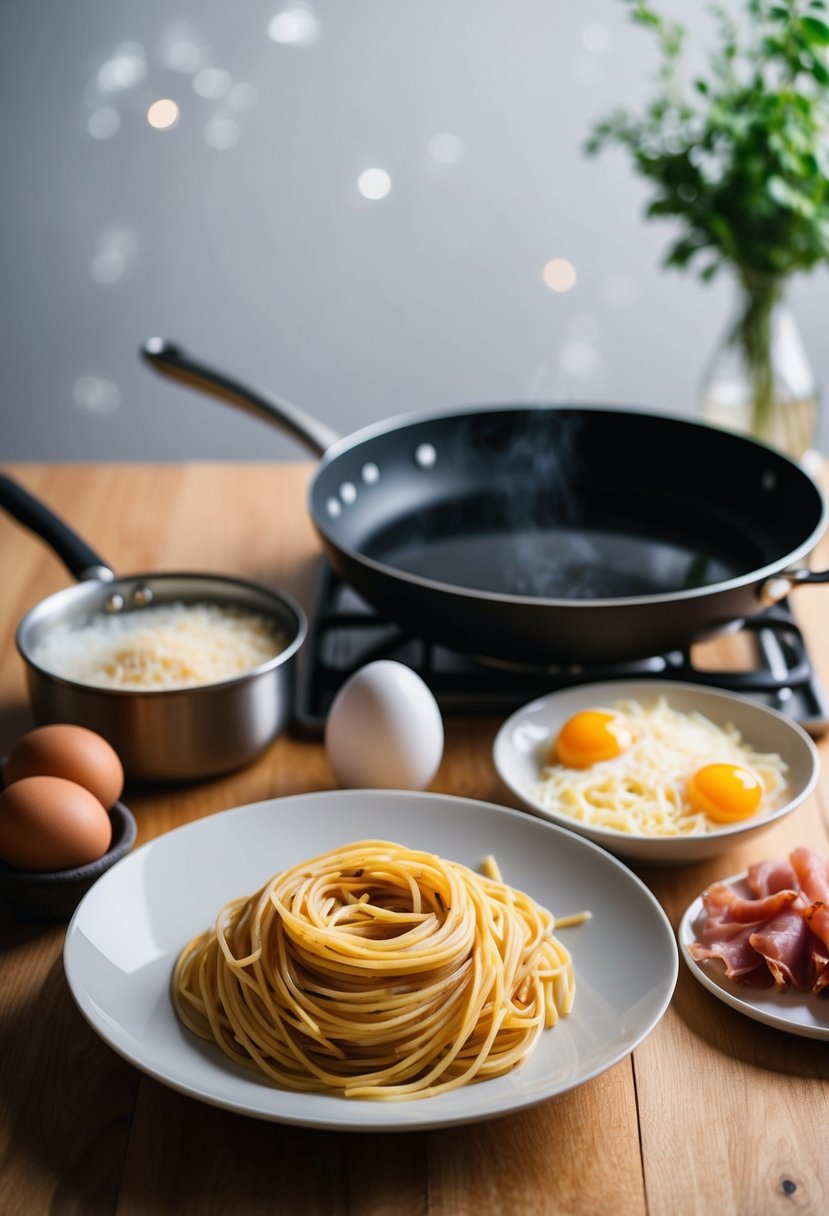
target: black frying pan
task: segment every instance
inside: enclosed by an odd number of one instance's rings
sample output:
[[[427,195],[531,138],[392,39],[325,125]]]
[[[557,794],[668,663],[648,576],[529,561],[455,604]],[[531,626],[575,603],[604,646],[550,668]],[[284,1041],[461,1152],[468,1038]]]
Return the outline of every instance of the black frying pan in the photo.
[[[519,405],[466,408],[390,419],[342,439],[292,404],[244,385],[196,361],[170,342],[152,338],[141,353],[154,368],[286,428],[321,459],[309,490],[309,511],[331,563],[340,575],[382,613],[414,631],[469,654],[537,665],[611,663],[665,653],[737,626],[802,583],[829,581],[829,571],[811,574],[803,564],[827,525],[825,501],[813,479],[792,460],[754,441],[692,421],[621,409]]]

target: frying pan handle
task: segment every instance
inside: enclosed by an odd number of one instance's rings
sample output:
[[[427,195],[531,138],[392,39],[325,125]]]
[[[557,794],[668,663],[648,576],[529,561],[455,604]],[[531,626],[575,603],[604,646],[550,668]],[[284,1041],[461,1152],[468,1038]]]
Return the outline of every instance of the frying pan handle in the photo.
[[[799,569],[781,573],[763,583],[758,590],[758,595],[764,606],[768,607],[779,603],[800,586],[829,582],[829,570],[816,572],[805,569]]]
[[[298,439],[315,455],[322,456],[340,437],[335,431],[285,399],[242,384],[226,374],[195,360],[179,346],[162,338],[154,337],[145,342],[141,349],[142,358],[158,372],[209,394],[259,418],[264,418]]]
[[[63,562],[76,579],[108,582],[114,580],[115,574],[88,545],[70,529],[65,522],[8,475],[0,474],[0,505],[14,518],[45,541]]]

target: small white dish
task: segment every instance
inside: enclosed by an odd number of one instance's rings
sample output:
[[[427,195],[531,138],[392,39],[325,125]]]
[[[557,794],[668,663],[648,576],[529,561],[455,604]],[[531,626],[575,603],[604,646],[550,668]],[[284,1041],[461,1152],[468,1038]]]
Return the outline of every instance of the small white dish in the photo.
[[[537,699],[514,712],[499,729],[493,744],[493,762],[501,780],[523,807],[538,816],[586,837],[619,857],[645,863],[686,864],[717,855],[767,830],[772,824],[793,811],[811,792],[817,780],[819,764],[817,749],[808,734],[798,723],[762,704],[722,690],[687,683],[646,680],[630,680],[588,684],[561,690]],[[550,809],[533,796],[533,786],[539,779],[547,749],[564,722],[576,712],[598,706],[610,706],[631,698],[647,704],[663,696],[672,708],[684,713],[699,712],[720,727],[730,723],[739,731],[744,742],[758,751],[778,753],[787,765],[788,801],[769,812],[698,835],[653,837],[590,825]]]
[[[740,985],[726,978],[723,964],[717,960],[696,961],[691,955],[689,947],[699,940],[698,935],[706,916],[701,894],[692,903],[684,913],[678,929],[678,941],[683,958],[695,979],[720,1000],[751,1019],[799,1036],[829,1041],[829,997],[822,997],[792,989],[781,991],[771,988],[764,989]],[[745,879],[747,874],[743,873],[723,880],[727,886],[735,885]]]
[[[591,1080],[631,1052],[662,1018],[673,992],[680,963],[675,936],[663,909],[644,883],[621,863],[587,841],[515,810],[474,800],[429,793],[369,790],[336,790],[274,799],[206,817],[148,842],[103,876],[82,902],[67,930],[63,960],[69,987],[83,1015],[107,1044],[149,1075],[197,1100],[265,1120],[352,1131],[418,1130],[484,1120],[544,1101]],[[560,931],[573,958],[577,992],[571,1013],[543,1035],[525,1065],[509,1074],[423,1099],[383,1102],[286,1091],[228,1059],[217,1046],[195,1037],[178,1022],[170,997],[171,971],[180,950],[192,936],[209,926],[226,900],[255,891],[277,871],[352,840],[388,839],[477,867],[489,852],[496,858],[505,880],[561,915],[590,910],[590,920]]]

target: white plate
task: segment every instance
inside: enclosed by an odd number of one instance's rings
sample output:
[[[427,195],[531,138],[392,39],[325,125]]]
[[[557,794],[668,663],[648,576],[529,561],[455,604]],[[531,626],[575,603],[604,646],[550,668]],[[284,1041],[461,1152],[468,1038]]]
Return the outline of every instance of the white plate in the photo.
[[[716,960],[696,961],[689,952],[690,945],[698,940],[697,929],[704,921],[706,915],[701,894],[684,913],[678,931],[679,942],[683,957],[691,972],[698,981],[723,1002],[750,1018],[796,1035],[829,1041],[829,999],[791,989],[781,993],[774,989],[757,989],[737,984],[725,977],[724,965]],[[743,872],[722,881],[730,886],[746,878]]]
[[[678,973],[678,952],[671,926],[654,896],[627,868],[588,842],[514,810],[468,799],[426,793],[338,790],[276,799],[213,815],[173,831],[139,848],[103,876],[82,901],[68,928],[64,952],[66,979],[83,1015],[109,1045],[143,1071],[183,1093],[221,1107],[267,1120],[343,1130],[421,1129],[481,1120],[537,1103],[586,1082],[624,1057],[655,1027],[669,1003]],[[559,916],[590,909],[592,920],[560,932],[573,957],[577,988],[573,1011],[545,1034],[525,1066],[506,1075],[425,1099],[383,1102],[287,1092],[271,1085],[180,1026],[168,990],[175,957],[189,938],[210,925],[226,900],[251,893],[278,871],[330,848],[367,838],[384,838],[477,867],[489,852],[496,857],[506,882],[524,890]]]
[[[800,725],[767,706],[721,690],[678,682],[628,680],[584,685],[559,691],[537,699],[513,713],[502,725],[493,743],[493,761],[502,781],[519,802],[532,813],[586,837],[620,857],[647,863],[684,864],[715,856],[767,830],[770,825],[795,809],[813,789],[818,775],[818,755],[814,743]],[[698,711],[720,727],[732,722],[745,742],[758,751],[778,753],[788,766],[789,800],[773,812],[695,836],[651,837],[588,825],[546,807],[532,796],[532,787],[538,780],[548,746],[566,720],[578,711],[631,699],[647,703],[663,695],[673,709],[686,713]]]

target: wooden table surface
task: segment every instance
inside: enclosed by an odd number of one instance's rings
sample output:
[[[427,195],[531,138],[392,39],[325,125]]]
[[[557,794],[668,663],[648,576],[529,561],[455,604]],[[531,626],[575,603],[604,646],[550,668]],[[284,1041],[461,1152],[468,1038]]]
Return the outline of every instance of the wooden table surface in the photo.
[[[292,1213],[494,1216],[506,1213],[639,1215],[821,1213],[829,1212],[829,1044],[788,1034],[747,1019],[711,996],[681,967],[675,995],[664,1018],[633,1054],[576,1090],[528,1110],[476,1125],[400,1135],[315,1131],[257,1121],[190,1100],[140,1073],[100,1041],[77,1010],[65,982],[62,959],[65,925],[34,926],[0,910],[0,1212],[7,1214]],[[186,465],[6,466],[19,480],[66,518],[120,574],[184,568],[250,576],[287,590],[307,604],[318,549],[303,497],[313,466],[217,463]],[[322,745],[287,731],[252,765],[229,776],[182,788],[128,788],[124,799],[137,815],[139,844],[190,820],[259,799],[335,787]],[[2,516],[0,523],[0,753],[33,724],[14,638],[16,623],[37,601],[72,582],[58,560],[32,535]],[[662,903],[674,927],[688,903],[711,881],[739,871],[760,856],[784,856],[798,843],[829,850],[829,778],[824,771],[817,790],[796,812],[760,839],[710,862],[637,871]],[[498,719],[447,717],[445,756],[431,789],[498,802],[508,801],[489,759]],[[819,674],[829,684],[829,588],[798,590],[795,607]],[[818,741],[824,763],[829,742]]]

